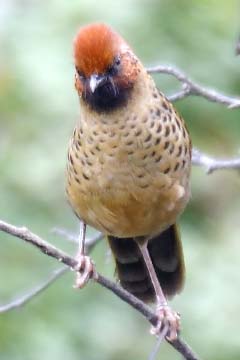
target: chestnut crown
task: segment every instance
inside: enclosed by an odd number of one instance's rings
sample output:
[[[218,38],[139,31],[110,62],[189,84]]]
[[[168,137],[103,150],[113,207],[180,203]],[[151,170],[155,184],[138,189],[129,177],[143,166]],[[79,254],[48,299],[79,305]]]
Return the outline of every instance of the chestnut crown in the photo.
[[[111,111],[121,106],[126,103],[129,97],[138,73],[137,68],[138,61],[125,41],[115,32],[111,28],[104,24],[92,24],[85,27],[81,28],[76,37],[74,43],[74,56],[76,71],[76,80],[75,85],[78,92],[84,101],[94,110],[99,112],[104,111]]]

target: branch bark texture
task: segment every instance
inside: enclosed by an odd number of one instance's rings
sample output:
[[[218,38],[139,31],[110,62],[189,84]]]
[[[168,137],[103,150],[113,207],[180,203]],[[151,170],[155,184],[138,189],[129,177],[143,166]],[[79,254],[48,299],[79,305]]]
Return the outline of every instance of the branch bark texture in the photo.
[[[20,239],[34,246],[39,250],[46,255],[56,259],[64,264],[72,270],[76,268],[78,264],[77,260],[61,250],[57,248],[30,231],[25,227],[18,227],[0,220],[0,231],[2,231]],[[152,325],[157,325],[157,318],[154,312],[151,308],[131,294],[124,289],[116,283],[106,278],[97,272],[94,281],[96,282],[105,288],[109,290],[142,314]],[[179,336],[178,339],[170,343],[177,351],[181,353],[186,360],[198,360],[199,358],[194,353],[188,344],[182,339]],[[5,305],[5,311],[8,311],[8,307]],[[17,306],[11,307],[13,308]]]
[[[24,241],[32,245],[46,255],[52,257],[66,266],[56,270],[40,285],[26,294],[16,299],[5,305],[0,306],[0,314],[22,306],[38,295],[43,291],[61,276],[69,269],[74,270],[78,263],[75,258],[57,248],[30,231],[25,227],[18,227],[0,220],[0,231],[7,233]],[[240,98],[224,94],[220,92],[201,85],[189,78],[183,71],[171,66],[158,66],[147,69],[149,73],[167,74],[174,77],[181,85],[181,90],[167,97],[171,101],[175,101],[183,99],[190,96],[199,96],[209,101],[221,104],[226,106],[230,109],[240,108]],[[109,290],[144,316],[152,325],[156,325],[157,319],[153,310],[148,306],[114,282],[97,273],[93,280],[105,288]],[[240,169],[240,157],[229,158],[227,159],[216,158],[201,152],[197,149],[193,149],[192,160],[193,165],[201,166],[205,168],[207,173],[211,173],[217,170],[224,169]],[[199,358],[182,338],[178,337],[176,341],[169,343],[187,360],[198,360]],[[98,234],[94,237],[86,241],[86,250],[90,251],[97,241],[103,238],[103,234]],[[59,235],[67,237],[71,241],[76,242],[76,240],[72,235],[66,234],[64,230],[58,229],[54,231]],[[239,47],[239,40],[236,46],[236,54],[240,54]]]

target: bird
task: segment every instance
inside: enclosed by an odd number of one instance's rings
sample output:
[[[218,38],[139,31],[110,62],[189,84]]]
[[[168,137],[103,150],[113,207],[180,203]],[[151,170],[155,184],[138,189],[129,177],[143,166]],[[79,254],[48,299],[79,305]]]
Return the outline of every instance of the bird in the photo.
[[[153,79],[123,37],[105,23],[93,23],[81,27],[74,40],[73,53],[75,69],[75,84],[80,104],[80,115],[69,144],[66,175],[66,191],[68,200],[74,212],[85,226],[81,232],[85,234],[86,224],[106,234],[115,262],[117,275],[121,285],[128,291],[144,302],[152,302],[156,304],[156,314],[159,320],[152,332],[158,335],[165,327],[169,341],[173,341],[177,338],[180,328],[180,316],[168,305],[168,300],[182,289],[185,277],[185,269],[182,245],[176,221],[185,208],[190,198],[191,148],[191,140],[185,122],[168,99],[157,87]],[[84,271],[84,281],[79,283],[79,288],[88,280],[93,271],[93,265],[80,249]]]

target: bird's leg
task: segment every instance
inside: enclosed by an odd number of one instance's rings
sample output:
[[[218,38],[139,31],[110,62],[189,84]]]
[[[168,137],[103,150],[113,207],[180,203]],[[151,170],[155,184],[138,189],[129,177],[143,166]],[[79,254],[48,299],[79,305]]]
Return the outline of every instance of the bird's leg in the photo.
[[[180,327],[180,316],[174,311],[170,308],[168,304],[157,277],[156,271],[155,270],[151,259],[149,253],[147,246],[148,242],[146,240],[142,243],[137,242],[149,273],[150,278],[155,291],[156,299],[157,303],[156,314],[159,320],[157,325],[151,329],[151,333],[157,335],[161,336],[161,332],[166,332],[166,327],[168,328],[167,332],[167,336],[168,340],[173,341],[177,338]]]
[[[86,229],[86,225],[81,219],[80,221],[80,228],[78,242],[78,251],[76,257],[76,259],[78,263],[74,270],[77,272],[76,280],[75,283],[74,288],[82,288],[86,285],[90,278],[94,277],[96,272],[95,269],[94,265],[90,257],[86,255],[85,254],[85,245]]]
[[[86,223],[81,220],[80,221],[79,235],[78,240],[78,250],[79,254],[83,255],[85,251],[85,246],[86,230]]]

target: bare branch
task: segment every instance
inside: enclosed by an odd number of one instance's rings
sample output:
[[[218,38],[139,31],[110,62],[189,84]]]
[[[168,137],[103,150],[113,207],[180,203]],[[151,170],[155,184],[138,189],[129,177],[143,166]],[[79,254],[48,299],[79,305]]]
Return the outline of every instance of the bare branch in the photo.
[[[57,227],[53,227],[50,232],[55,235],[57,235],[72,243],[77,243],[78,241],[78,236],[74,234],[74,233],[62,228]]]
[[[40,251],[49,256],[54,258],[63,263],[72,269],[75,269],[78,263],[74,258],[42,239],[37,235],[33,233],[24,227],[17,227],[13,225],[7,223],[3,221],[0,221],[0,230],[23,240],[26,242],[31,244],[38,248]],[[153,310],[148,306],[114,282],[111,281],[102,276],[101,274],[97,273],[94,279],[97,283],[108,289],[115,294],[124,301],[140,312],[152,325],[157,325],[157,318]],[[189,346],[179,337],[173,342],[169,342],[175,349],[183,355],[186,360],[198,360],[198,358],[193,352]]]
[[[36,247],[45,254],[52,257],[65,264],[63,268],[56,270],[40,285],[26,294],[16,299],[5,305],[0,306],[0,313],[6,312],[24,305],[47,288],[70,268],[74,270],[77,265],[76,259],[42,239],[37,235],[33,233],[24,227],[17,227],[0,220],[0,230],[25,241]],[[176,68],[169,66],[157,66],[148,69],[148,73],[161,73],[170,75],[176,78],[181,84],[181,90],[174,94],[168,97],[170,101],[176,101],[191,96],[200,96],[210,101],[225,105],[230,109],[240,108],[240,98],[229,96],[200,85],[191,79],[182,71]],[[109,290],[138,311],[154,326],[157,322],[157,318],[153,310],[148,306],[117,284],[105,278],[101,274],[97,273],[93,280]],[[192,160],[192,165],[202,166],[206,168],[207,174],[220,169],[240,169],[240,157],[229,159],[217,159],[201,152],[197,149],[193,149]],[[180,337],[175,341],[170,343],[177,351],[183,355],[186,360],[197,360],[198,358],[187,344],[180,338]],[[87,253],[98,241],[104,237],[100,232],[93,237],[87,240],[86,246]],[[73,242],[77,242],[76,237],[61,229],[55,229],[54,232],[64,237]],[[236,46],[236,54],[239,55],[240,51],[239,39]]]
[[[197,149],[193,149],[192,156],[192,164],[194,165],[203,166],[206,168],[206,172],[209,174],[217,170],[222,169],[240,169],[240,157],[233,158],[229,159],[217,159],[206,154],[202,153],[198,150]]]
[[[64,267],[56,270],[51,274],[49,275],[47,280],[46,280],[41,284],[36,287],[27,293],[19,297],[18,297],[5,305],[1,305],[0,308],[0,314],[3,313],[7,312],[14,309],[19,308],[26,304],[34,298],[45,290],[54,282],[60,277],[67,271],[69,270],[67,266]]]
[[[158,320],[153,310],[147,305],[133,295],[117,284],[113,282],[99,274],[98,275],[97,282],[112,292],[125,302],[127,303],[142,314],[153,326],[156,326]],[[179,337],[175,341],[171,342],[166,339],[170,345],[172,345],[177,351],[181,353],[185,360],[199,360],[199,358],[185,341]]]
[[[239,108],[240,106],[240,98],[231,97],[214,90],[203,87],[198,84],[192,80],[182,71],[174,67],[170,66],[158,66],[147,69],[149,73],[161,73],[171,75],[175,77],[182,85],[182,90],[172,95],[168,96],[169,101],[176,101],[187,97],[193,95],[203,97],[209,101],[219,103],[225,105],[230,109]],[[198,149],[193,149],[192,158],[192,164],[205,167],[208,174],[209,174],[216,170],[223,169],[240,169],[240,157],[233,158],[227,159],[217,159],[206,154],[202,153]],[[239,37],[236,48],[236,52],[240,47],[240,39]]]
[[[171,101],[175,101],[186,97],[192,95],[196,96],[200,96],[212,102],[221,103],[219,104],[227,105],[228,108],[231,109],[240,107],[240,98],[231,97],[214,90],[202,86],[193,81],[188,77],[180,70],[174,67],[170,66],[158,66],[147,69],[149,73],[162,73],[174,76],[179,82],[183,84],[183,88],[181,92],[167,97]]]
[[[169,96],[168,95],[168,99],[172,102],[174,102],[182,99],[187,97],[191,95],[190,89],[188,85],[183,84],[182,86],[182,90],[181,90],[178,92]]]
[[[52,233],[60,236],[69,241],[74,243],[78,243],[78,235],[71,233],[65,229],[59,228],[56,227],[51,230]],[[85,252],[87,252],[88,253],[96,243],[104,238],[104,236],[102,233],[98,232],[97,231],[95,235],[89,238],[88,236],[86,239],[85,248]]]
[[[37,286],[21,296],[19,296],[10,302],[4,305],[0,305],[0,313],[8,312],[9,311],[23,306],[32,300],[46,289],[62,276],[66,272],[70,269],[66,265],[65,267],[53,271],[43,283],[38,285]],[[85,249],[86,253],[90,252],[97,243],[105,236],[99,232],[92,237],[86,239]],[[57,233],[71,241],[77,242],[77,237],[71,234],[64,229],[56,229],[52,232]]]

